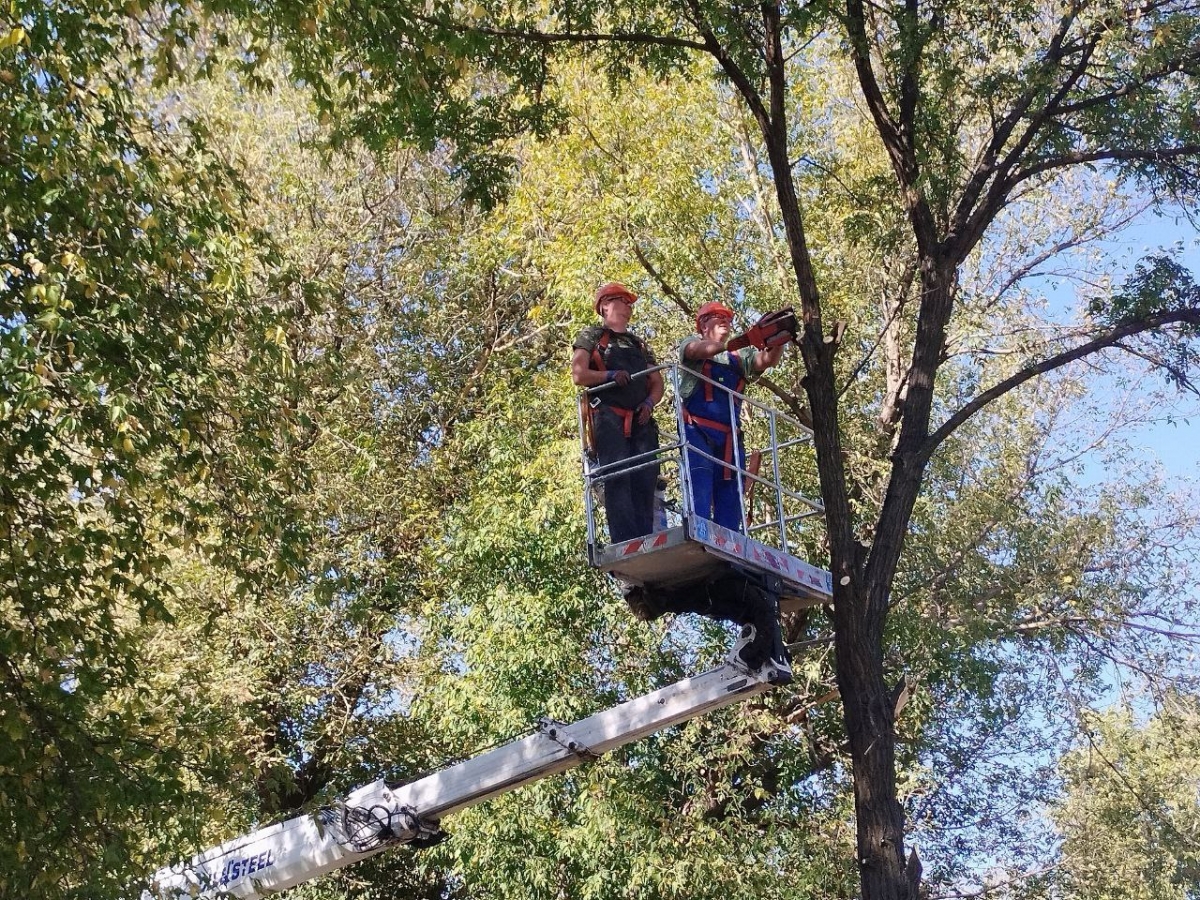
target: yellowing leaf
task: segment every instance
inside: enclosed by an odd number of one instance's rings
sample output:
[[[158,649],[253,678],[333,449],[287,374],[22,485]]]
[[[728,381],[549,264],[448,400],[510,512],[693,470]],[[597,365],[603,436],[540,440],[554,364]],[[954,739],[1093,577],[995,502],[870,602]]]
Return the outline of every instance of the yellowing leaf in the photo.
[[[0,50],[12,48],[17,46],[26,40],[26,33],[24,28],[18,26],[13,28],[5,34],[0,37]]]

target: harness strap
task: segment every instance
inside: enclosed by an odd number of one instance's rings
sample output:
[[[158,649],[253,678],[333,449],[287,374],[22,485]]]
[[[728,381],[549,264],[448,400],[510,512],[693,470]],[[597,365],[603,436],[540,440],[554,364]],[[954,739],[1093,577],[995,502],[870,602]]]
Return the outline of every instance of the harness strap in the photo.
[[[607,368],[604,357],[611,339],[612,333],[609,329],[604,329],[602,334],[591,354],[591,368],[600,371],[605,371]]]
[[[635,413],[633,410],[606,404],[604,408],[619,415],[623,422],[624,437],[631,438],[632,426]]]
[[[579,399],[583,432],[583,443],[585,451],[590,459],[594,460],[596,456],[596,447],[593,418],[593,411],[586,394],[581,394]]]
[[[590,359],[590,367],[595,370],[604,371],[608,368],[605,358],[614,333],[611,329],[605,328],[592,351]],[[646,344],[642,339],[632,334],[628,334],[642,354],[646,356]]]
[[[581,397],[582,418],[584,425],[584,445],[590,456],[594,456],[596,451],[594,415],[598,411],[587,402],[585,397]],[[600,408],[606,409],[618,415],[622,419],[624,437],[628,439],[631,435],[635,411],[607,404]]]
[[[753,501],[756,482],[753,478],[747,479],[744,488],[746,503],[746,521],[749,526],[753,521],[754,506]],[[762,451],[756,449],[751,452],[745,464],[745,468],[750,474],[755,476],[759,475],[761,469]]]
[[[591,354],[590,366],[593,370],[606,371],[607,367],[605,357],[614,332],[609,329],[605,328]],[[630,438],[632,433],[632,427],[635,411],[607,403],[603,403],[603,408],[610,410],[620,416],[623,422],[624,437]],[[645,355],[645,344],[641,339],[631,335],[641,351]],[[590,416],[588,420],[590,426]]]
[[[745,379],[742,373],[742,367],[740,357],[736,354],[731,353],[730,357],[735,363],[727,368],[734,368],[738,373],[739,379],[734,389],[734,393],[742,393],[745,386]],[[709,381],[703,381],[705,403],[711,403],[714,399],[713,384]],[[703,360],[702,373],[706,379],[712,379],[713,362],[711,358]]]
[[[702,417],[685,410],[684,417],[685,423],[722,432],[725,436],[724,451],[724,460],[727,465],[724,469],[724,480],[730,480],[733,475],[734,430],[730,425]]]

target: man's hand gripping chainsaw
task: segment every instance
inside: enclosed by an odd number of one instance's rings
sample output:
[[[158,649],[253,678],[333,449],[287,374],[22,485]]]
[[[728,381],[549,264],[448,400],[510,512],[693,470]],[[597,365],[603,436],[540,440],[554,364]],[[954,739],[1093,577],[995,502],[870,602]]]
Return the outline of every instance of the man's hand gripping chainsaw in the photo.
[[[764,350],[776,347],[797,339],[798,324],[794,311],[790,306],[764,315],[747,331],[730,339],[725,346],[727,350],[734,351],[750,346]]]

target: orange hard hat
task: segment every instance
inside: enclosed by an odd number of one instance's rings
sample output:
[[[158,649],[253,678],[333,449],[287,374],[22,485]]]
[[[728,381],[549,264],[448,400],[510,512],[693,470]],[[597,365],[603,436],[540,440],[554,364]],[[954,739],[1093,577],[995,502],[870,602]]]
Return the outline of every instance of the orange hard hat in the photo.
[[[639,297],[623,284],[618,282],[606,282],[596,289],[594,307],[596,313],[600,315],[600,307],[602,302],[609,299],[620,298],[631,304],[635,303]]]
[[[733,311],[719,302],[711,301],[701,305],[697,311],[696,318],[696,331],[701,334],[703,330],[702,325],[703,320],[711,316],[718,316],[727,318],[731,323],[734,317]]]

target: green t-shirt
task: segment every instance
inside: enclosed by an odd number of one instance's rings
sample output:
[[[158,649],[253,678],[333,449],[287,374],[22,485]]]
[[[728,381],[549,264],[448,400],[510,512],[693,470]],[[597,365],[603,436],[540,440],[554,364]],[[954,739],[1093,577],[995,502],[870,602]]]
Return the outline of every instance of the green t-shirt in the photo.
[[[609,330],[610,339],[602,355],[602,365],[609,370],[624,370],[634,375],[656,366],[654,354],[646,344],[630,332],[616,332]],[[602,404],[624,409],[634,409],[649,396],[650,382],[648,377],[635,378],[626,385],[609,387],[596,396]],[[583,330],[577,337],[573,345],[574,351],[583,350],[591,354],[596,350],[606,330],[603,326],[593,326]],[[589,366],[594,368],[594,360],[589,359]]]
[[[701,373],[705,359],[690,360],[685,355],[685,348],[692,342],[704,340],[699,334],[693,334],[684,339],[681,343],[678,350],[681,363],[680,374],[680,388],[682,400],[685,402],[702,382],[690,372]],[[747,347],[735,352],[740,360],[744,377],[748,383],[757,379],[761,373],[755,371],[753,365],[757,351],[752,347]],[[728,365],[733,365],[730,352],[726,351],[712,357],[713,362]]]
[[[608,347],[614,352],[625,350],[639,351],[644,354],[647,367],[652,367],[657,364],[652,350],[646,342],[638,338],[631,332],[618,332],[612,331]],[[590,353],[596,348],[606,328],[602,325],[594,325],[584,328],[577,336],[573,344],[573,349],[583,349]]]

